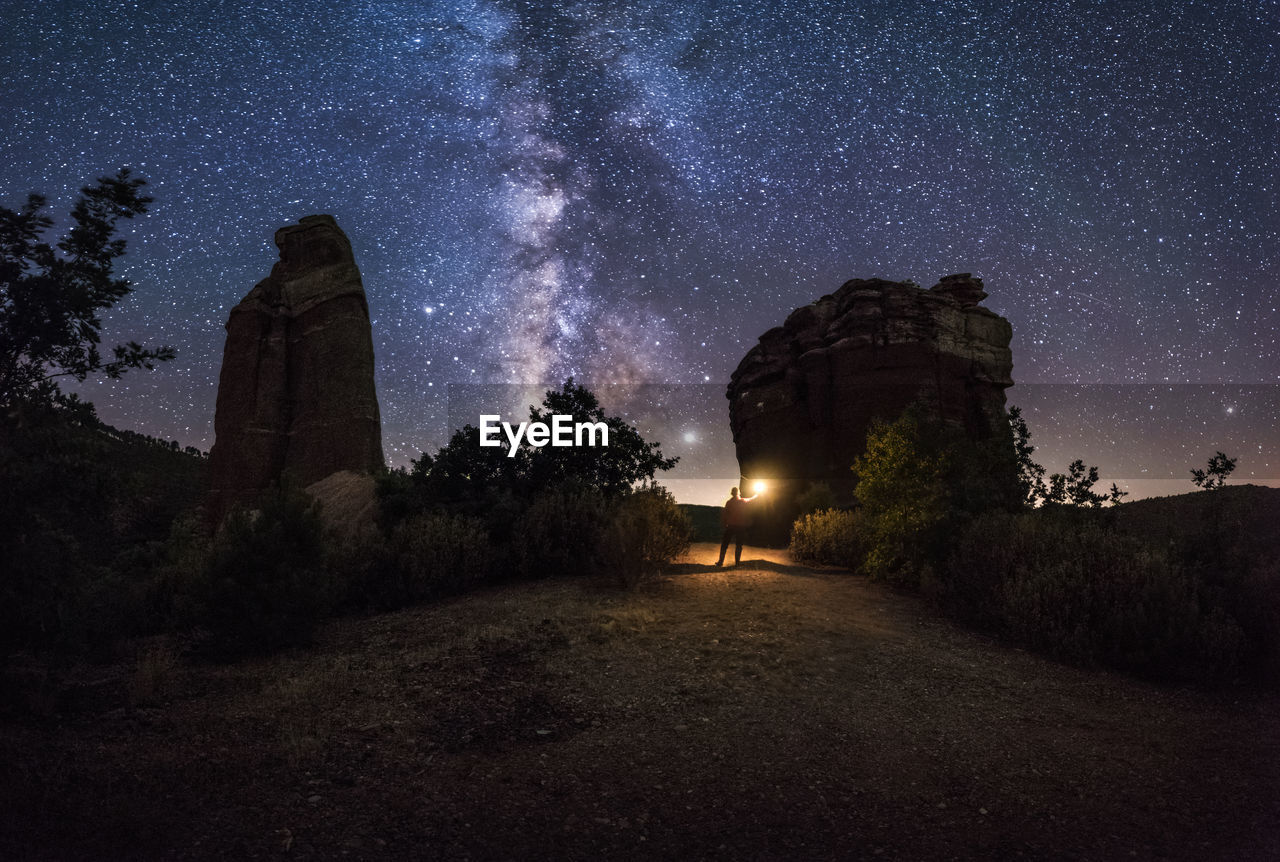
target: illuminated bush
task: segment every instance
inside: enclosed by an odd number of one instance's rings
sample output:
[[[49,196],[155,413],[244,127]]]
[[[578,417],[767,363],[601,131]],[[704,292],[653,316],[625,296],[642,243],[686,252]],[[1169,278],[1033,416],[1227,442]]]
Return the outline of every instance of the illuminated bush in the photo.
[[[857,478],[855,493],[865,520],[867,548],[863,567],[872,577],[913,584],[934,556],[949,512],[951,492],[946,481],[949,464],[947,453],[930,439],[915,411],[908,411],[891,424],[876,420],[868,431],[866,451],[855,462],[852,468]]]
[[[601,566],[616,576],[624,586],[634,587],[645,577],[656,572],[689,549],[692,527],[690,519],[677,505],[673,496],[664,488],[655,484],[649,484],[634,490],[613,504],[610,520],[602,538],[599,557]]]
[[[795,522],[791,533],[790,552],[799,560],[846,567],[857,570],[861,568],[865,560],[868,548],[868,539],[864,520],[858,513],[839,509],[827,509],[803,516]]]

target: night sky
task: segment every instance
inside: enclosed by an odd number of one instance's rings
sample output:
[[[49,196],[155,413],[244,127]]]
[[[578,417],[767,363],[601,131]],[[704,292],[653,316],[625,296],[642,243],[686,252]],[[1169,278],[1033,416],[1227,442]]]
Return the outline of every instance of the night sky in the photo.
[[[351,238],[370,302],[387,459],[398,466],[446,437],[448,384],[561,381],[697,384],[706,404],[655,435],[691,476],[720,479],[728,438],[723,384],[755,339],[789,313],[854,277],[910,278],[927,287],[949,272],[975,272],[1014,329],[1014,404],[1022,404],[1050,469],[1078,456],[1103,466],[1103,480],[1177,477],[1166,492],[1192,490],[1185,473],[1221,447],[1241,459],[1235,480],[1273,482],[1280,473],[1275,390],[1280,378],[1280,213],[1276,168],[1280,123],[1280,5],[1275,2],[698,2],[187,2],[6,2],[0,47],[5,134],[0,138],[0,204],[15,208],[30,190],[49,194],[54,214],[65,214],[79,186],[125,165],[149,180],[153,211],[129,224],[130,252],[121,266],[137,291],[109,315],[105,340],[175,345],[175,363],[83,388],[107,422],[208,449],[227,313],[276,261],[273,231],[310,213],[332,213]]]

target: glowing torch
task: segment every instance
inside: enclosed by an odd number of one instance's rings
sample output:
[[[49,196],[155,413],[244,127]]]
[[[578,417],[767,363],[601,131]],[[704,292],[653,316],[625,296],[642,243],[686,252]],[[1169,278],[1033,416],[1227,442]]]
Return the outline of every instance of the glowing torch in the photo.
[[[757,495],[763,493],[766,489],[767,486],[765,481],[761,480],[755,480],[752,485],[753,493]]]

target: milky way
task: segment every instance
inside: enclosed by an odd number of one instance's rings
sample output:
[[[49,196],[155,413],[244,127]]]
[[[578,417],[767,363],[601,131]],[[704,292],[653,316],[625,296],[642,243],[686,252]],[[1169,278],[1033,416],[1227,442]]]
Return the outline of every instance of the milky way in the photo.
[[[150,180],[155,206],[131,228],[126,270],[138,291],[109,317],[107,339],[175,344],[181,357],[163,370],[85,387],[106,421],[208,447],[225,315],[274,262],[273,230],[311,212],[331,212],[351,237],[370,299],[389,458],[398,464],[444,439],[448,383],[553,382],[571,374],[589,382],[722,384],[758,334],[852,276],[932,282],[946,273],[972,271],[986,280],[990,307],[1012,320],[1017,383],[1280,383],[1276,286],[1280,276],[1276,141],[1280,139],[1280,8],[1273,2],[592,3],[420,2],[193,3],[130,2],[10,4],[0,57],[6,126],[0,145],[0,202],[13,207],[28,190],[44,191],[64,213],[79,185],[125,164]],[[1090,453],[1054,451],[1055,439],[1076,442],[1070,417],[1042,416],[1047,460]],[[1273,438],[1239,468],[1260,478],[1277,475]],[[670,450],[696,459],[691,428],[670,432]],[[727,404],[720,398],[689,423],[723,424]],[[1215,423],[1230,415],[1212,395]]]

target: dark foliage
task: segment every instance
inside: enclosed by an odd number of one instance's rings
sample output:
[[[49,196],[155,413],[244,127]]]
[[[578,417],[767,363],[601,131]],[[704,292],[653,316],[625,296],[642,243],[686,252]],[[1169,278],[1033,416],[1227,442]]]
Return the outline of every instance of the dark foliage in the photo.
[[[304,493],[285,487],[266,497],[258,511],[239,509],[230,514],[212,543],[203,566],[191,573],[192,582],[181,585],[178,600],[182,622],[208,632],[202,646],[214,655],[227,656],[268,652],[286,646],[308,642],[318,622],[332,611],[340,597],[340,588],[327,564],[324,531],[317,505]]]
[[[112,377],[174,357],[171,348],[147,349],[133,342],[115,347],[106,358],[100,348],[101,313],[131,292],[129,281],[113,276],[114,263],[125,251],[125,241],[117,237],[120,221],[144,212],[150,199],[139,194],[143,183],[124,170],[83,189],[71,213],[72,228],[55,246],[42,239],[54,222],[43,211],[46,199],[33,193],[18,211],[0,207],[0,549],[7,573],[0,580],[0,641],[9,645],[79,648],[152,624],[154,618],[138,611],[148,594],[152,564],[158,555],[148,544],[162,541],[176,513],[198,494],[201,455],[193,449],[178,453],[177,445],[103,426],[90,405],[60,391],[56,380],[65,376],[80,381],[97,372]]]
[[[559,389],[547,391],[541,406],[531,408],[529,421],[549,424],[553,415],[571,416],[574,422],[604,422],[609,430],[609,446],[533,447],[524,442],[510,458],[506,447],[480,447],[478,429],[469,425],[454,433],[449,443],[433,456],[425,453],[407,470],[391,471],[379,480],[382,526],[389,536],[410,519],[433,512],[471,519],[486,532],[494,553],[486,560],[493,578],[506,576],[535,577],[563,574],[582,575],[599,566],[606,533],[613,530],[618,541],[642,534],[651,539],[636,523],[659,524],[634,494],[633,487],[674,466],[677,459],[664,457],[657,443],[649,443],[624,419],[607,416],[593,393],[569,379]],[[615,523],[620,517],[633,526],[625,528]]]
[[[1015,406],[1008,410],[1009,425],[1013,438],[1019,485],[1022,489],[1025,506],[1032,507],[1041,504],[1099,507],[1108,502],[1116,506],[1129,494],[1113,483],[1106,495],[1093,491],[1093,487],[1099,480],[1098,467],[1087,466],[1080,458],[1071,463],[1066,474],[1054,473],[1045,481],[1046,469],[1031,459],[1036,447],[1030,444],[1031,435],[1019,408]]]
[[[1206,469],[1192,469],[1191,472],[1193,484],[1205,490],[1213,490],[1220,489],[1226,485],[1226,479],[1234,470],[1238,459],[1229,457],[1224,453],[1219,451],[1209,459]]]
[[[180,451],[177,444],[113,429],[100,423],[86,404],[74,409],[29,401],[13,405],[0,416],[0,551],[5,561],[0,582],[0,639],[7,645],[83,649],[105,638],[142,631],[157,624],[156,614],[147,609],[155,567],[162,556],[156,548],[166,540],[175,516],[198,501],[203,481],[204,459],[197,453]]]
[[[571,377],[559,390],[546,391],[542,406],[530,409],[530,421],[550,423],[552,415],[571,415],[574,422],[604,422],[609,430],[609,446],[599,448],[586,446],[525,448],[529,455],[527,462],[527,479],[534,489],[552,487],[565,482],[575,482],[591,488],[607,498],[616,498],[628,493],[637,483],[653,480],[657,472],[673,469],[679,458],[664,458],[658,444],[646,442],[635,428],[622,418],[606,416],[595,395],[583,386],[574,384]]]
[[[1023,505],[1030,507],[1045,497],[1045,468],[1031,458],[1036,448],[1031,442],[1031,434],[1019,407],[1011,406],[1008,411],[1008,419],[1011,433],[1013,437],[1014,455],[1017,468],[1017,481],[1022,494]]]
[[[1091,490],[1099,479],[1098,467],[1087,467],[1081,459],[1077,459],[1069,464],[1067,474],[1054,473],[1049,478],[1048,487],[1044,495],[1043,503],[1049,504],[1099,507],[1108,498]]]
[[[847,566],[923,590],[959,618],[1070,662],[1111,666],[1158,678],[1216,680],[1243,674],[1265,675],[1280,669],[1280,545],[1274,538],[1274,519],[1280,516],[1280,493],[1255,488],[1247,501],[1228,493],[1117,505],[1126,494],[1113,483],[1107,495],[1093,491],[1099,472],[1079,459],[1044,482],[1044,469],[1031,460],[1030,434],[1015,407],[1010,413],[1011,444],[965,448],[909,411],[893,423],[876,423],[869,434],[866,454],[856,462],[858,511],[825,510],[796,521],[791,548],[801,558]],[[1205,486],[1218,488],[1234,462],[1220,453],[1203,473]]]
[[[619,497],[637,483],[653,479],[657,472],[671,469],[679,459],[663,457],[658,444],[646,442],[630,424],[618,417],[607,417],[593,393],[569,379],[558,390],[547,390],[541,407],[530,408],[530,422],[548,422],[553,414],[573,416],[574,422],[604,422],[610,430],[608,447],[533,447],[524,441],[510,458],[506,447],[480,447],[478,429],[470,424],[455,432],[449,442],[434,457],[425,453],[406,471],[394,471],[379,483],[383,514],[389,526],[415,512],[438,506],[465,514],[485,516],[492,526],[500,526],[487,516],[496,511],[509,526],[511,509],[523,509],[546,491],[567,484],[585,488],[605,499]]]
[[[968,440],[959,429],[925,419],[923,412],[912,407],[891,423],[876,420],[868,431],[866,451],[852,465],[857,481],[854,492],[859,504],[859,533],[867,549],[861,567],[870,575],[913,586],[923,572],[943,556],[946,538],[961,522],[984,512],[1014,510],[1024,504],[1024,486],[1020,481],[1013,433],[978,442]]]
[[[575,483],[562,483],[537,497],[518,519],[512,540],[512,546],[519,575],[530,579],[552,575],[584,576],[591,573],[599,557],[604,536],[610,521],[609,499],[597,490]]]
[[[132,291],[129,281],[113,276],[114,261],[125,253],[126,241],[117,237],[118,222],[144,212],[152,199],[139,194],[145,181],[132,177],[127,169],[83,189],[70,215],[75,225],[54,247],[41,238],[54,221],[42,212],[47,199],[32,193],[19,211],[0,207],[0,407],[24,400],[51,402],[62,398],[55,379],[66,376],[80,381],[97,372],[115,378],[133,368],[149,367],[174,357],[172,347],[146,348],[134,342],[114,347],[108,359],[100,351],[101,313]]]
[[[956,536],[948,560],[924,586],[944,607],[961,618],[1062,659],[1086,665],[1108,665],[1156,678],[1220,680],[1264,665],[1264,655],[1273,652],[1275,615],[1268,622],[1243,615],[1243,582],[1218,567],[1198,563],[1196,549],[1209,539],[1203,533],[1191,544],[1159,542],[1126,526],[1123,509],[1117,518],[1069,508],[1050,508],[1017,514],[992,514],[976,520]],[[1220,531],[1213,530],[1213,542],[1225,538]],[[1272,588],[1276,573],[1271,563]]]
[[[692,528],[691,540],[695,542],[720,542],[722,534],[721,516],[723,511],[721,506],[714,506],[691,504],[677,504],[689,520]]]
[[[491,573],[493,555],[483,523],[473,518],[439,512],[431,512],[413,516],[395,527],[389,539],[387,578],[369,594],[384,607],[397,607],[464,591],[483,582]]]
[[[795,505],[799,516],[835,508],[837,504],[836,494],[827,482],[812,482],[796,498]]]

